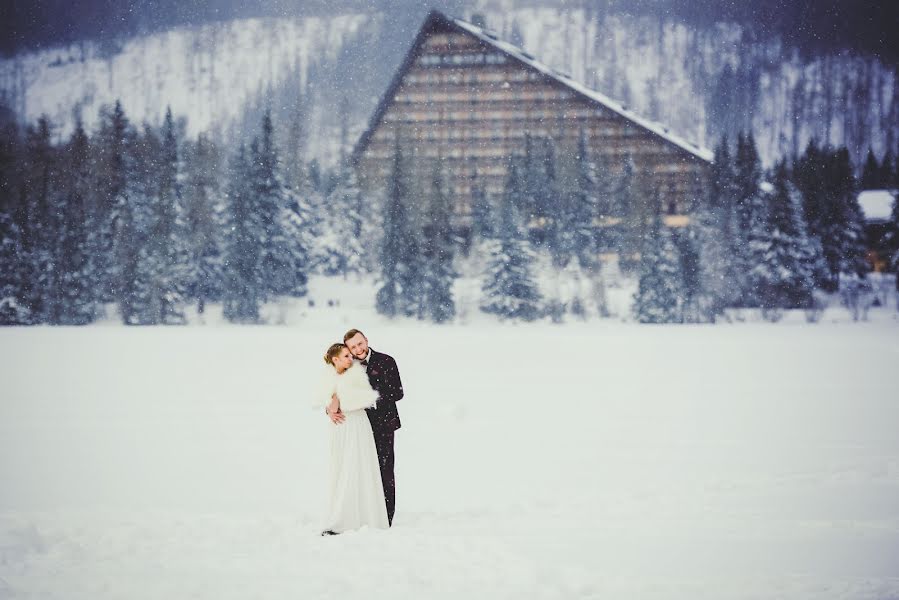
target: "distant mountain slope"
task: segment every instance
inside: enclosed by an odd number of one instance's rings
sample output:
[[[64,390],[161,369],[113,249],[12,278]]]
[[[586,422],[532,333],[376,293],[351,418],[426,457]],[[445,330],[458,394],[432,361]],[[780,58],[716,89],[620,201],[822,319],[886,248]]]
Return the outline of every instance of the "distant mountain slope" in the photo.
[[[191,136],[203,131],[227,128],[239,121],[247,104],[291,79],[303,84],[313,62],[335,57],[346,40],[353,35],[366,18],[360,15],[343,15],[330,18],[274,19],[249,19],[173,29],[167,32],[130,38],[117,47],[87,43],[21,55],[0,62],[0,88],[15,112],[31,122],[44,113],[66,133],[72,122],[73,108],[80,111],[87,125],[94,123],[100,106],[120,100],[132,121],[159,123],[168,104],[175,114],[187,117],[187,131]]]

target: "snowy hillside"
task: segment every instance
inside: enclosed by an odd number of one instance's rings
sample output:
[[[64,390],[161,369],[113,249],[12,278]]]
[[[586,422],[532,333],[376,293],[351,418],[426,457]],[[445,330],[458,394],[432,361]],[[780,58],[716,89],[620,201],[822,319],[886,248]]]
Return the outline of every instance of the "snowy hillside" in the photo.
[[[775,598],[794,600],[883,600],[899,596],[899,443],[894,427],[899,415],[890,374],[897,360],[895,313],[869,324],[843,322],[642,327],[609,321],[525,327],[484,322],[475,327],[442,327],[383,320],[365,307],[324,308],[297,327],[86,328],[46,327],[0,329],[0,597],[43,600],[312,598],[555,599],[725,600]],[[317,536],[325,495],[328,421],[309,405],[308,384],[321,368],[322,351],[352,325],[365,329],[374,347],[397,357],[407,395],[399,404],[404,427],[397,434],[398,514],[392,531],[356,531],[329,539]]]
[[[580,9],[498,7],[496,2],[481,2],[487,24],[505,39],[521,44],[536,57],[596,89],[623,102],[642,115],[661,122],[683,136],[713,147],[722,133],[753,128],[764,161],[802,149],[811,137],[837,145],[846,144],[858,165],[870,145],[878,155],[899,144],[899,84],[894,66],[850,54],[802,57],[775,38],[754,39],[734,24],[705,29],[693,28],[655,18],[593,13]],[[31,122],[44,112],[57,124],[71,124],[73,107],[78,106],[89,125],[101,104],[120,98],[132,121],[157,123],[169,103],[176,115],[186,116],[190,134],[215,128],[227,134],[261,98],[273,98],[276,103],[297,94],[282,87],[309,80],[313,93],[309,101],[308,154],[333,164],[337,131],[337,102],[347,99],[349,145],[362,130],[420,24],[416,16],[399,25],[380,13],[317,18],[239,20],[130,39],[117,48],[87,45],[27,54],[0,62],[0,89],[17,112]]]
[[[0,62],[0,87],[11,100],[13,108],[31,122],[46,113],[56,125],[66,125],[58,131],[65,136],[72,123],[72,111],[77,107],[89,127],[96,119],[100,106],[121,100],[126,113],[132,121],[160,124],[168,104],[176,116],[187,116],[187,132],[192,135],[218,128],[226,129],[239,119],[247,104],[294,76],[304,85],[310,66],[315,62],[334,58],[348,37],[352,37],[366,18],[360,15],[341,15],[330,18],[272,19],[252,19],[210,24],[196,28],[178,28],[165,33],[129,39],[116,48],[102,48],[92,44],[86,44],[28,54]]]

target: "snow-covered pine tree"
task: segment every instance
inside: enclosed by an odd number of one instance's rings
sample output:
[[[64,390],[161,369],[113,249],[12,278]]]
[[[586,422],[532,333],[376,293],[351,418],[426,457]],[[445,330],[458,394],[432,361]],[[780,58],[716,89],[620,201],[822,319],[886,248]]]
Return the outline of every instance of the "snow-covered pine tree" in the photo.
[[[153,305],[152,285],[155,265],[149,254],[149,238],[155,227],[156,214],[153,204],[157,192],[155,182],[156,164],[161,152],[158,137],[148,125],[139,137],[131,131],[127,132],[126,145],[122,149],[124,183],[114,200],[111,212],[113,227],[113,265],[111,271],[117,275],[111,286],[123,323],[127,325],[142,325],[158,323],[159,307]]]
[[[590,156],[585,133],[582,131],[579,137],[576,156],[576,179],[575,194],[570,208],[572,216],[571,225],[573,236],[575,252],[579,259],[582,266],[589,270],[595,270],[598,258],[598,248],[596,242],[596,227],[595,223],[599,208],[599,199],[598,195],[599,183],[596,164],[592,161]]]
[[[147,296],[149,310],[143,322],[155,324],[185,324],[185,318],[183,310],[185,286],[187,282],[190,266],[189,252],[181,202],[180,181],[181,162],[179,158],[179,143],[171,110],[167,108],[162,128],[157,138],[155,132],[147,131],[144,137],[149,148],[158,147],[158,154],[150,157],[148,163],[155,171],[152,184],[147,181],[148,189],[151,193],[152,225],[146,241],[143,271],[146,275]]]
[[[66,149],[64,164],[66,184],[62,197],[62,216],[58,228],[59,241],[55,261],[58,265],[59,281],[58,300],[53,322],[66,325],[83,325],[94,321],[97,310],[94,292],[90,287],[94,279],[89,242],[91,234],[87,203],[91,189],[90,143],[80,119],[77,119],[75,129]]]
[[[340,275],[345,278],[350,274],[359,273],[363,270],[362,258],[364,253],[362,245],[362,235],[363,231],[361,193],[354,170],[348,164],[340,168],[335,185],[322,205],[320,229],[316,242],[319,268],[326,275]]]
[[[749,274],[756,263],[757,257],[753,255],[751,240],[754,226],[761,228],[766,221],[764,201],[760,189],[762,174],[761,164],[752,133],[745,135],[741,133],[737,138],[736,150],[733,162],[734,207],[732,212],[730,225],[731,233],[732,268],[729,279],[739,288],[733,299],[736,306],[756,306]]]
[[[815,283],[817,288],[833,290],[830,284],[831,278],[829,267],[823,257],[823,235],[826,223],[830,217],[825,214],[828,209],[829,203],[824,176],[825,164],[825,151],[819,148],[815,140],[811,140],[803,154],[795,161],[792,171],[792,181],[801,194],[803,211],[806,221],[811,245],[819,248],[818,253],[823,263],[816,268]]]
[[[281,225],[281,231],[284,238],[283,246],[286,258],[294,274],[288,279],[292,287],[286,289],[284,295],[295,298],[302,297],[308,293],[308,275],[313,264],[310,248],[312,247],[312,219],[310,207],[303,196],[286,191],[287,206],[283,207],[280,213]]]
[[[485,278],[482,289],[481,311],[496,315],[501,319],[532,321],[541,316],[540,304],[541,297],[533,278],[531,267],[534,257],[524,232],[519,209],[526,202],[524,179],[516,158],[511,158],[509,164],[506,188],[502,198],[496,223],[497,233],[485,272]]]
[[[810,247],[798,191],[791,184],[785,163],[781,162],[775,168],[773,175],[773,190],[768,198],[764,225],[752,230],[751,244],[756,260],[750,275],[756,300],[768,319],[778,319],[781,309],[811,307],[814,282],[809,257],[814,250]]]
[[[857,187],[853,174],[853,170],[847,149],[819,148],[813,140],[794,167],[794,180],[802,195],[810,236],[820,241],[826,268],[817,279],[816,286],[828,292],[837,292],[841,273],[864,276],[868,269],[863,236],[863,220],[857,200]]]
[[[707,195],[696,199],[695,212],[691,221],[691,235],[698,253],[699,269],[698,285],[699,289],[696,305],[699,320],[713,322],[723,313],[725,307],[736,305],[739,299],[740,291],[746,287],[743,281],[746,274],[738,273],[734,256],[734,248],[740,238],[735,237],[736,219],[736,190],[732,163],[727,138],[724,137],[715,149],[715,156],[712,166]]]
[[[522,163],[518,166],[522,170],[524,199],[518,210],[522,211],[524,227],[527,233],[531,223],[535,224],[539,232],[537,246],[552,251],[555,245],[554,237],[557,229],[551,225],[556,216],[558,192],[558,183],[555,172],[555,149],[551,139],[539,139],[527,134],[525,140],[525,152]]]
[[[642,323],[675,323],[681,321],[681,308],[680,303],[683,291],[683,284],[680,259],[670,231],[662,223],[661,214],[657,211],[649,224],[646,242],[639,262],[639,286],[634,298],[633,310],[636,320]]]
[[[594,165],[595,183],[594,188],[597,207],[595,218],[598,225],[595,229],[596,247],[598,253],[620,252],[620,227],[617,223],[616,210],[615,186],[617,178],[612,170],[609,159],[600,153],[596,154]]]
[[[47,117],[41,116],[35,126],[28,127],[26,134],[23,181],[25,216],[21,230],[21,243],[26,269],[23,299],[31,314],[33,321],[39,323],[48,322],[51,296],[55,293],[57,282],[56,266],[53,262],[53,245],[57,242],[56,229],[58,225],[58,215],[55,204],[57,192],[58,154],[51,144],[51,125]]]
[[[225,243],[225,262],[224,316],[230,321],[237,323],[259,323],[259,308],[264,296],[264,284],[261,264],[263,248],[261,242],[265,229],[254,199],[254,192],[250,178],[252,169],[246,149],[242,144],[230,161],[227,194],[227,217]]]
[[[90,251],[94,277],[92,287],[99,302],[118,301],[122,292],[117,288],[122,276],[118,271],[118,253],[122,250],[117,244],[115,230],[120,226],[116,223],[122,216],[117,212],[129,178],[134,176],[128,172],[130,146],[134,143],[135,133],[118,100],[112,108],[105,106],[100,109],[98,130],[93,139],[93,190],[88,218],[91,224]]]
[[[472,240],[472,247],[475,248],[479,240],[483,240],[492,239],[495,234],[495,227],[493,221],[493,216],[488,196],[486,192],[485,186],[479,179],[476,167],[472,179],[472,206],[471,210],[472,218],[471,232]]]
[[[424,318],[437,323],[443,323],[453,320],[456,311],[452,291],[453,283],[457,275],[453,267],[454,245],[451,217],[452,208],[441,170],[441,161],[437,160],[431,180],[431,191],[425,218],[422,249],[424,258],[421,273],[421,293]]]
[[[865,258],[866,250],[863,226],[863,218],[857,198],[857,187],[848,150],[844,147],[828,153],[826,159],[824,172],[827,210],[825,214],[821,236],[823,251],[831,276],[827,290],[832,292],[837,289],[840,274],[853,275],[864,278],[870,268]]]
[[[486,265],[490,247],[494,243],[495,231],[495,217],[491,199],[487,193],[485,184],[475,168],[471,184],[472,193],[471,224],[465,257],[460,261],[460,276],[463,284],[456,287],[457,315],[462,321],[466,320],[472,310],[477,310],[480,297],[480,282]]]
[[[638,202],[638,189],[635,167],[632,157],[628,155],[625,159],[621,173],[618,178],[614,193],[614,218],[618,223],[615,227],[617,234],[617,245],[619,253],[619,261],[623,269],[628,270],[634,266],[635,260],[639,253],[641,244]]]
[[[288,223],[293,222],[285,188],[280,175],[280,162],[274,140],[270,110],[266,109],[263,117],[261,135],[255,139],[251,147],[252,174],[251,178],[256,209],[259,213],[263,227],[261,264],[263,276],[263,291],[266,299],[282,296],[300,297],[306,294],[308,263],[308,252],[294,235],[295,231],[288,232]]]
[[[558,271],[565,267],[572,258],[578,254],[578,243],[581,239],[578,235],[577,213],[583,209],[579,206],[580,196],[580,187],[578,158],[576,148],[563,147],[555,155],[557,164],[554,170],[558,172],[558,195],[555,200],[550,219],[546,228],[551,229],[548,238],[552,243],[547,247],[554,270]]]
[[[759,188],[762,178],[762,169],[761,162],[754,139],[754,135],[750,132],[745,135],[738,134],[736,145],[736,153],[734,159],[734,167],[736,191],[736,202],[741,220],[740,224],[745,227],[749,224],[751,212],[749,205]]]
[[[388,179],[385,203],[382,244],[380,250],[380,287],[376,296],[376,308],[379,313],[391,317],[413,313],[418,304],[418,290],[415,285],[416,264],[418,250],[416,237],[412,231],[407,216],[407,210],[411,201],[408,168],[399,136],[395,144],[391,170]]]
[[[594,273],[598,258],[594,222],[598,209],[598,200],[596,194],[597,181],[594,164],[589,159],[585,137],[582,132],[577,143],[558,152],[559,194],[553,220],[555,231],[553,236],[554,246],[549,248],[556,277],[556,287],[555,298],[551,301],[550,312],[556,322],[561,320],[562,313],[576,309],[581,317],[585,316],[586,299],[578,295],[572,296],[573,291],[587,290],[587,272]],[[572,277],[583,277],[586,281],[574,281]]]
[[[190,145],[185,162],[186,175],[183,195],[185,212],[184,217],[187,234],[188,270],[185,289],[186,297],[196,301],[198,313],[204,314],[207,302],[223,299],[224,290],[224,252],[225,224],[227,220],[227,207],[224,201],[224,193],[220,180],[221,176],[220,151],[206,134],[200,134],[195,143]]]
[[[695,322],[704,322],[710,320],[701,302],[703,298],[702,278],[703,274],[700,261],[700,252],[698,236],[693,228],[688,228],[672,231],[672,238],[678,253],[682,278],[681,317],[682,321],[690,323]]]

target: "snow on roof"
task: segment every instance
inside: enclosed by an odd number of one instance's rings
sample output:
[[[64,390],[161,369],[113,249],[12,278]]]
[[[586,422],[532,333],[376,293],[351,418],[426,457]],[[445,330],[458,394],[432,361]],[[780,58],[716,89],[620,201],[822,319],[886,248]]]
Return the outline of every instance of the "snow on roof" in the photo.
[[[870,190],[862,191],[858,197],[858,201],[867,222],[879,222],[888,221],[891,217],[894,201],[895,203],[897,191],[893,190],[880,189],[882,190]]]
[[[596,102],[651,132],[663,139],[683,149],[706,162],[713,162],[713,152],[673,134],[662,124],[640,117],[628,110],[626,106],[614,100],[571,79],[569,75],[561,73],[550,67],[538,61],[526,51],[505,41],[498,39],[495,33],[457,18],[443,16],[453,23],[476,37],[482,41],[513,57],[563,84],[579,94]]]

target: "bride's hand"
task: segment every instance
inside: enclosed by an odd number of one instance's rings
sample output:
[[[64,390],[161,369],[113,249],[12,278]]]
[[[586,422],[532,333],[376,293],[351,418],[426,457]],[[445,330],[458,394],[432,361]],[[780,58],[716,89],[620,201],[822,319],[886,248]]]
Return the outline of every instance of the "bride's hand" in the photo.
[[[326,413],[334,424],[341,424],[345,419],[345,415],[340,411],[339,398],[336,394],[332,394],[331,401],[326,409]]]

